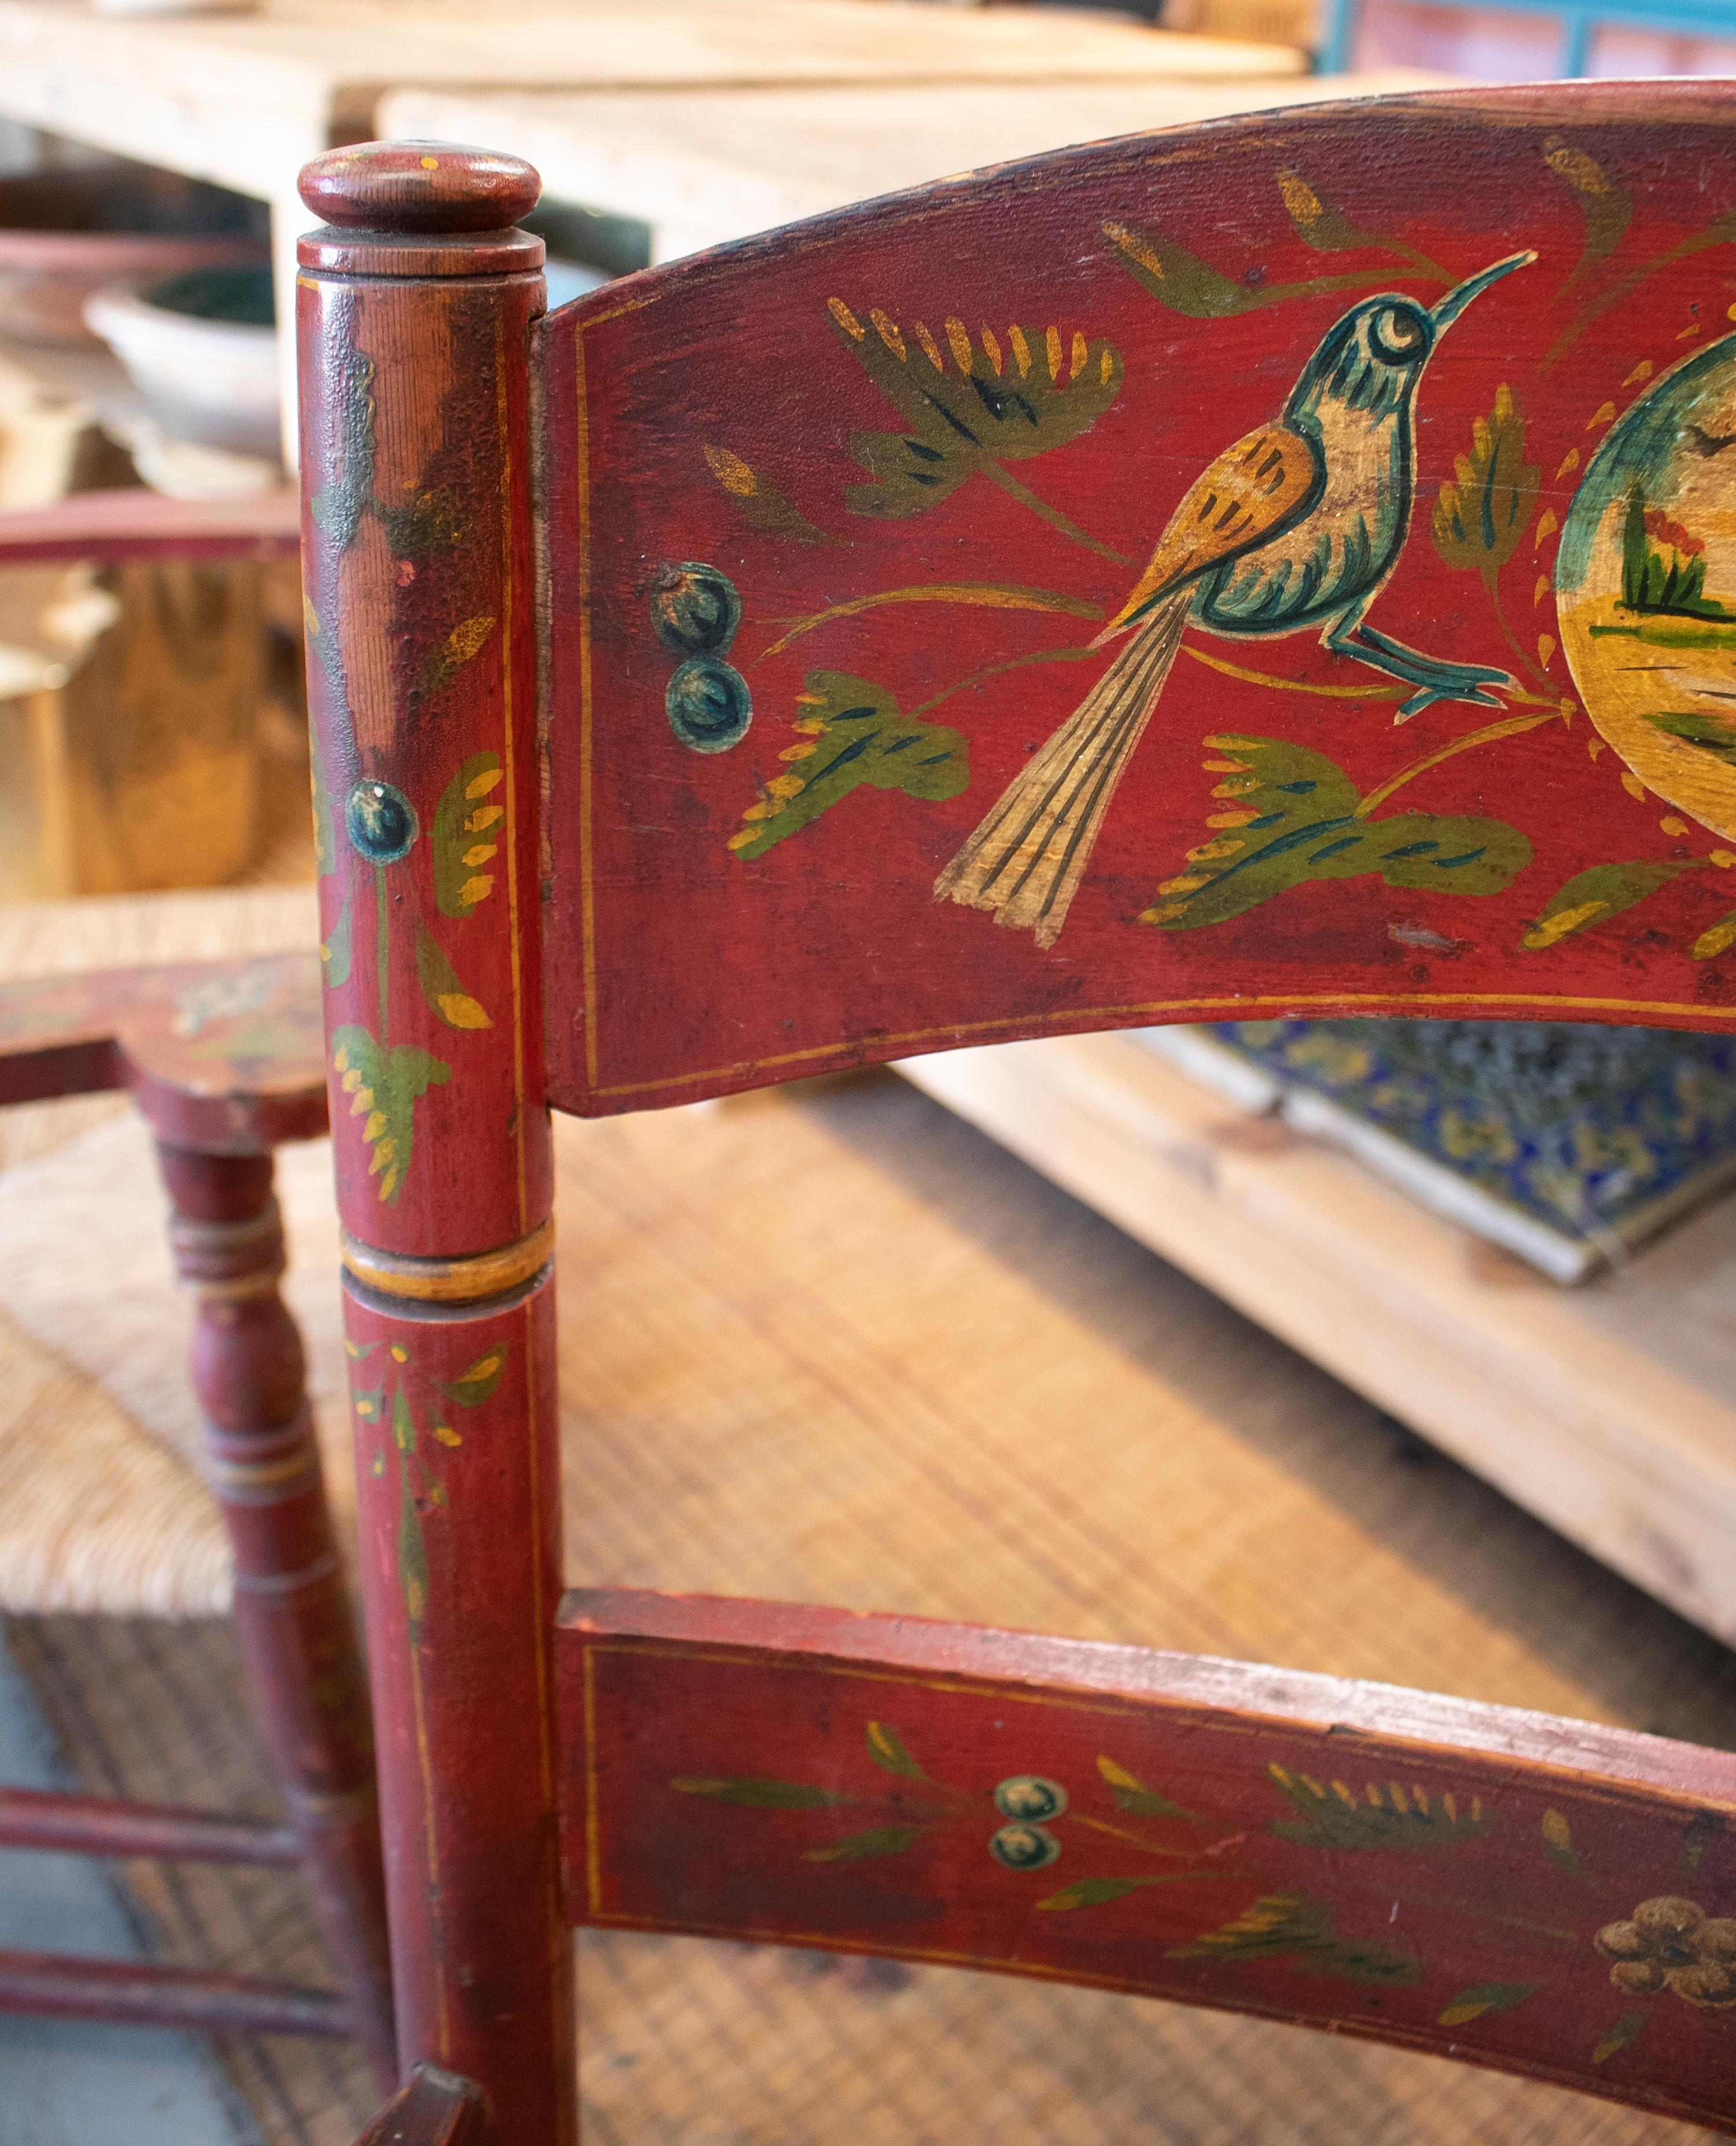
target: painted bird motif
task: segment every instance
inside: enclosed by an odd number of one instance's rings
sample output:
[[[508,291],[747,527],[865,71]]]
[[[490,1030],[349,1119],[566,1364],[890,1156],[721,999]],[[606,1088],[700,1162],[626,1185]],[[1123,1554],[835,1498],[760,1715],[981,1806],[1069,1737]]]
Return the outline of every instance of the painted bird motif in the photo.
[[[1430,309],[1404,294],[1385,293],[1362,301],[1336,321],[1304,367],[1275,424],[1247,435],[1218,457],[1187,492],[1161,534],[1142,577],[1092,646],[1127,639],[1082,702],[1012,781],[935,881],[935,895],[993,911],[1000,925],[1030,929],[1045,948],[1057,939],[1115,789],[1158,701],[1188,622],[1227,637],[1275,636],[1314,628],[1329,651],[1355,657],[1414,688],[1397,712],[1401,721],[1440,700],[1499,706],[1490,689],[1514,685],[1506,671],[1431,657],[1367,625],[1364,616],[1396,565],[1409,530],[1414,489],[1415,394],[1437,339],[1482,291],[1536,257],[1529,251],[1502,260],[1460,283]]]

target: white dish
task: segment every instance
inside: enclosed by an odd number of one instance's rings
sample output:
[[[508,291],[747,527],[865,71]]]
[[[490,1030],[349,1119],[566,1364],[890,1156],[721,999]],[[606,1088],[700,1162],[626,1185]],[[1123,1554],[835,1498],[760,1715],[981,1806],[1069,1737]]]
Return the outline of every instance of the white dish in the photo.
[[[167,432],[207,446],[276,459],[280,441],[280,380],[275,329],[198,317],[152,304],[131,284],[106,286],[85,302],[86,322],[112,348]]]

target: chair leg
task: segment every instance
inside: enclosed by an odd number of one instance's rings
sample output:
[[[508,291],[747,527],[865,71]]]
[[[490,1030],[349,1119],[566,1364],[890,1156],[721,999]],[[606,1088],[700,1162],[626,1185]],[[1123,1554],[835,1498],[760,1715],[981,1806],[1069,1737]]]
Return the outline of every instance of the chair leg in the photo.
[[[235,1557],[235,1617],[252,1694],[336,1964],[347,1989],[355,2029],[387,2087],[397,2078],[369,1699],[312,1430],[300,1335],[277,1290],[284,1251],[270,1154],[216,1155],[157,1144],[162,1171],[175,1211],[171,1232],[177,1269],[197,1295],[191,1371],[206,1421],[208,1481],[225,1516]]]

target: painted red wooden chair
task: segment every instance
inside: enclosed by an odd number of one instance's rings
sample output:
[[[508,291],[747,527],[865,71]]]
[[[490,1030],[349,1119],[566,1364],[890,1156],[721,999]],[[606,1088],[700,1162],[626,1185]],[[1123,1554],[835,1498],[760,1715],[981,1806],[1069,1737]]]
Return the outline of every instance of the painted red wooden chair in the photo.
[[[326,1129],[316,961],[309,955],[70,976],[0,988],[0,1105],[126,1087],[151,1126],[171,1207],[175,1265],[197,1300],[191,1373],[207,1428],[207,1484],[227,1524],[235,1566],[235,1619],[251,1694],[287,1815],[285,1825],[112,1799],[0,1787],[0,1844],[92,1854],[299,1867],[308,1880],[342,1987],[335,1991],[187,1968],[0,1949],[0,2009],[227,2032],[356,2036],[385,2080],[392,2076],[393,2027],[367,1689],[306,1400],[301,1340],[277,1290],[284,1246],[272,1188],[274,1146]],[[194,505],[138,491],[79,495],[41,512],[0,517],[0,561],[277,556],[295,539],[280,498]]]
[[[1736,2134],[1736,1758],[1639,1735],[1286,1670],[817,1608],[561,1588],[547,1108],[593,1115],[662,1106],[954,1044],[1215,1016],[1308,1013],[1587,1017],[1719,1030],[1736,1016],[1736,337],[1729,332],[1736,198],[1728,84],[1487,92],[1290,112],[1078,150],[863,207],[626,280],[541,321],[534,172],[511,158],[441,144],[370,145],[311,165],[300,290],[307,572],[327,1028],[402,2057],[416,2076],[374,2137],[570,2140],[575,2119],[569,1925],[697,1933],[1052,1977],[1324,2027],[1557,2081]]]

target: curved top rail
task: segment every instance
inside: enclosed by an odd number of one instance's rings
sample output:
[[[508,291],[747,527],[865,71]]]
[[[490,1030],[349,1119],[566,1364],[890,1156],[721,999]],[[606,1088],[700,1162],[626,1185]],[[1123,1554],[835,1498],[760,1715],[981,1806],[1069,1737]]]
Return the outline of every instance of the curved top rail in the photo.
[[[1205,1016],[1458,1012],[1722,1027],[1736,1007],[1736,348],[1720,267],[1736,235],[1729,85],[1569,85],[1310,107],[1071,150],[867,205],[615,284],[550,319],[541,343],[551,608],[548,973],[552,1099],[589,1113],[641,1107],[969,1041]]]

